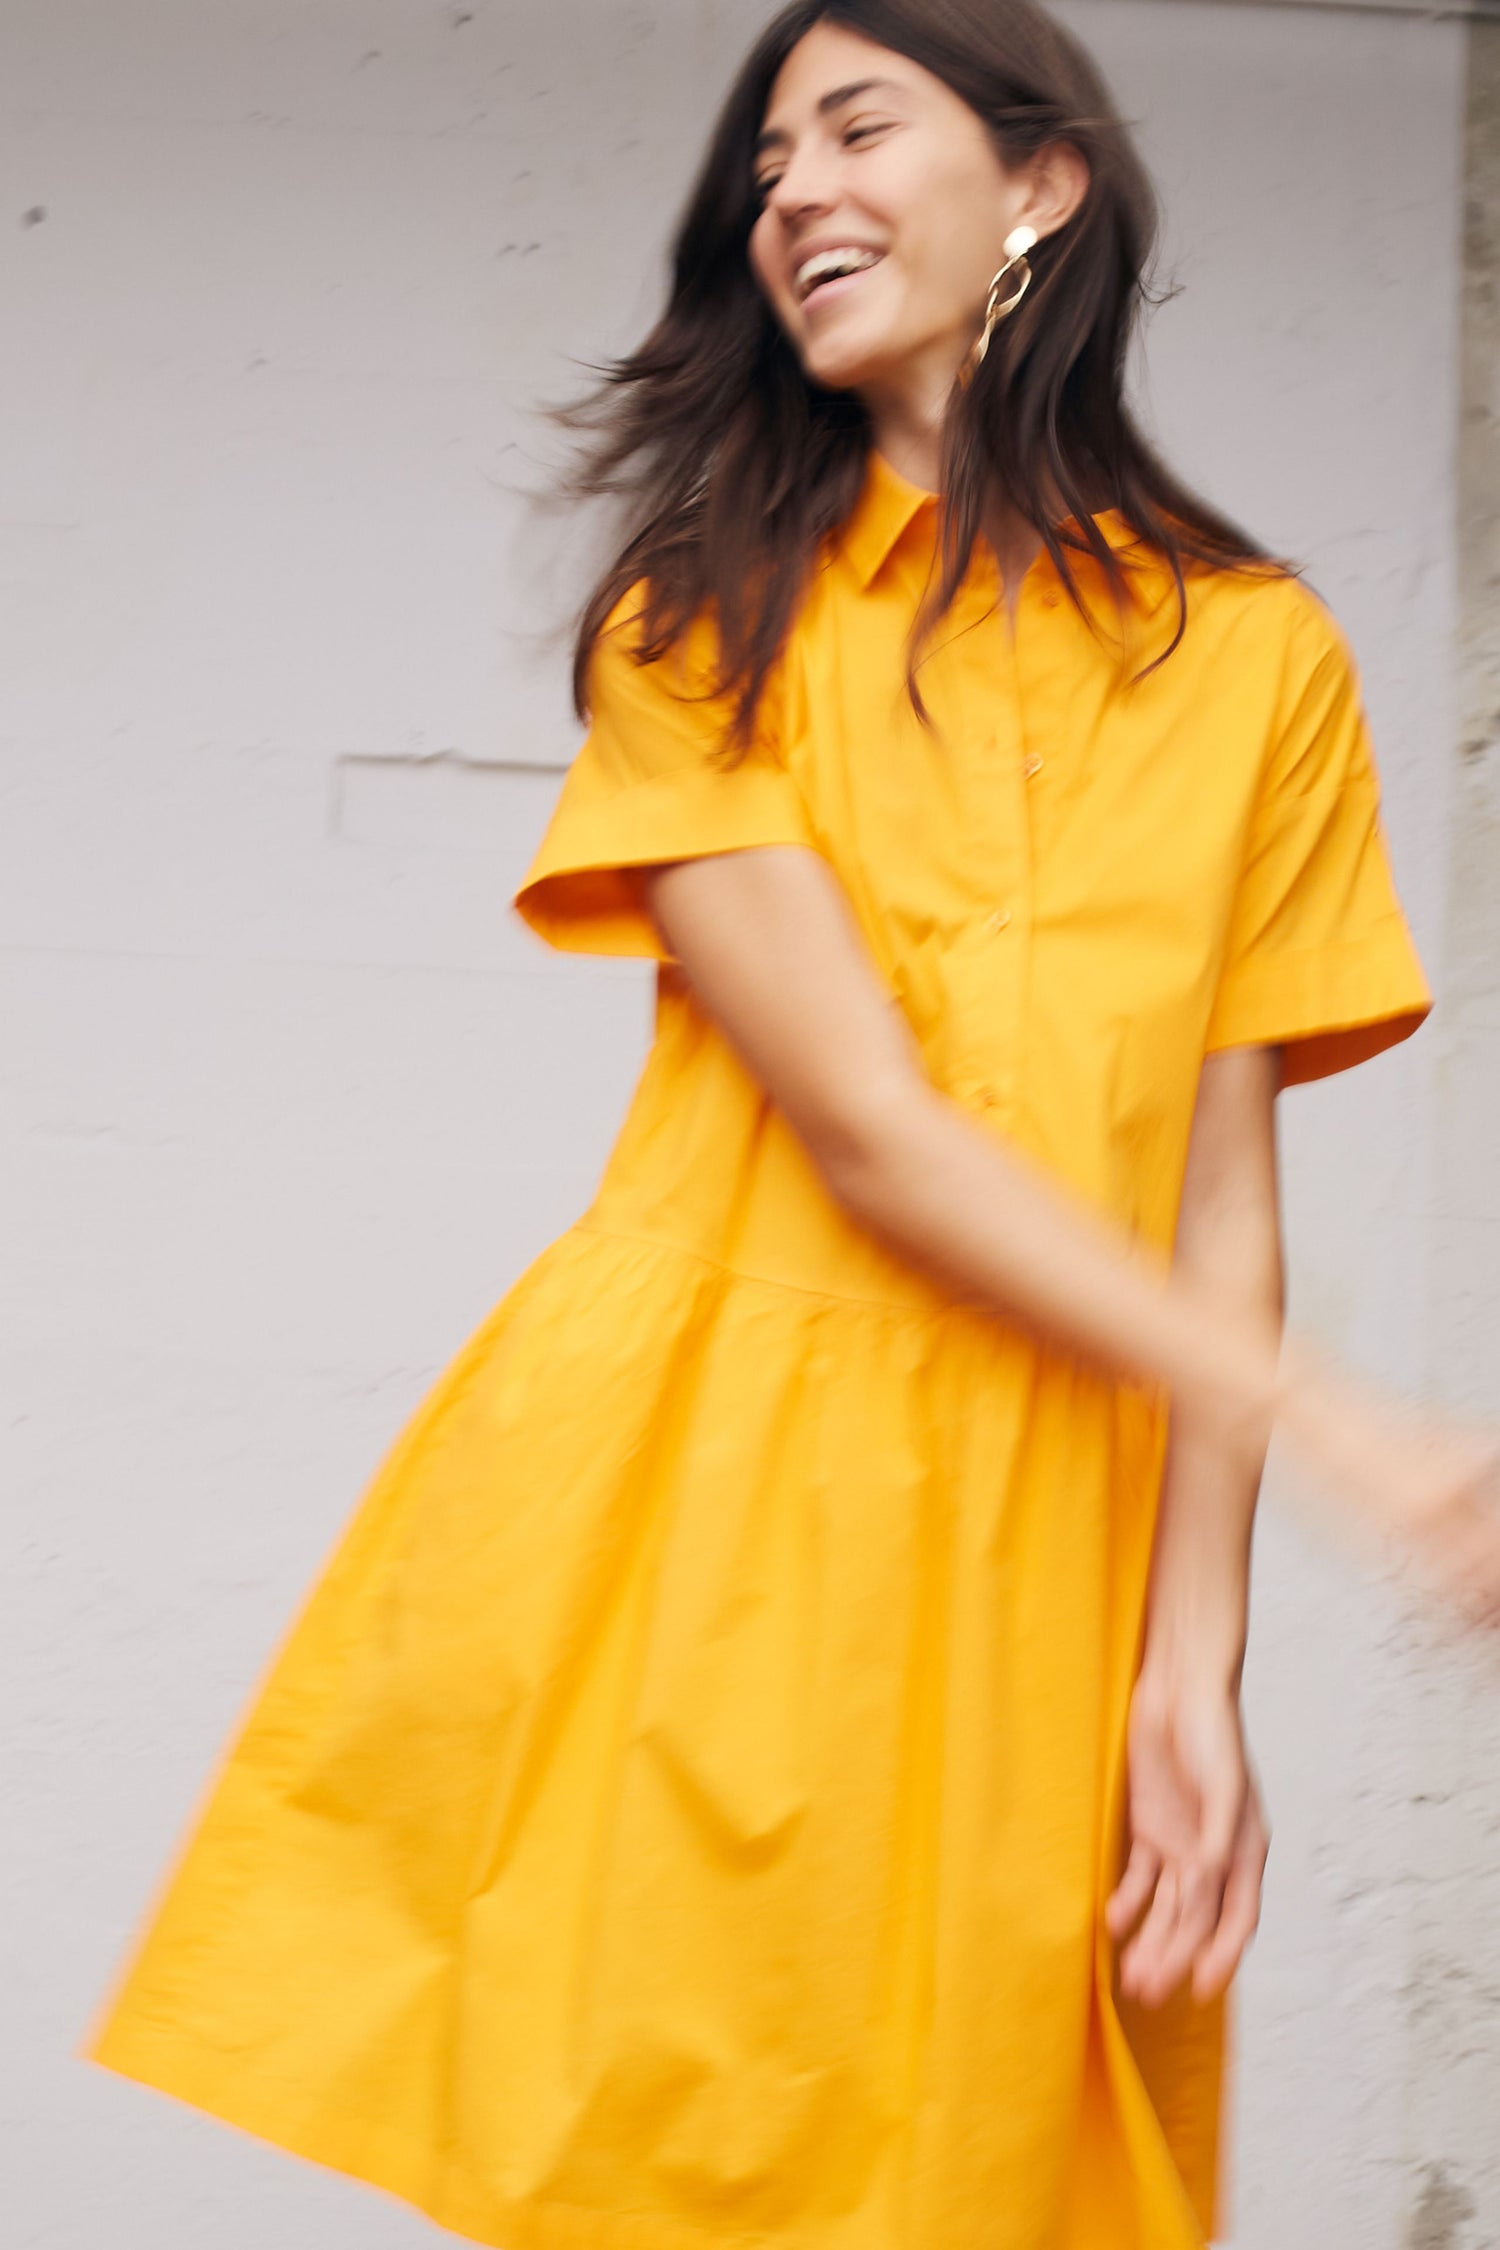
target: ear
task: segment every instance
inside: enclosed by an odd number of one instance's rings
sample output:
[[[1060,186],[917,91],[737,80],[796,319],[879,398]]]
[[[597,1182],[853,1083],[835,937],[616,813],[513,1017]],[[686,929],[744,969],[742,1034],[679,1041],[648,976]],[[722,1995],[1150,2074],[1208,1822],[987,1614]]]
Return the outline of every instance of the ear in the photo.
[[[1028,204],[1018,218],[1031,225],[1042,239],[1060,230],[1076,213],[1087,193],[1092,177],[1087,157],[1075,143],[1060,139],[1041,148],[1028,165]]]

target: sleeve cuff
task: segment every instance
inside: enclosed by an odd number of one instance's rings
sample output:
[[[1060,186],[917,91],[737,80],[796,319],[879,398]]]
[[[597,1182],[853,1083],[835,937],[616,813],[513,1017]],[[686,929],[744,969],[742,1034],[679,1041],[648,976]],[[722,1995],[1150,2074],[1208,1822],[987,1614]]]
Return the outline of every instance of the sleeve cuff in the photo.
[[[779,765],[748,760],[728,773],[707,764],[650,777],[596,801],[567,803],[567,787],[544,839],[511,903],[518,914],[544,940],[560,950],[673,959],[643,901],[637,871],[647,865],[766,845],[795,844],[818,848],[793,782]]]
[[[1312,1081],[1358,1064],[1409,1037],[1432,1011],[1433,999],[1402,917],[1398,917],[1360,941],[1244,963],[1220,991],[1205,1043],[1205,1052],[1241,1045],[1279,1045],[1284,1049],[1282,1086]]]

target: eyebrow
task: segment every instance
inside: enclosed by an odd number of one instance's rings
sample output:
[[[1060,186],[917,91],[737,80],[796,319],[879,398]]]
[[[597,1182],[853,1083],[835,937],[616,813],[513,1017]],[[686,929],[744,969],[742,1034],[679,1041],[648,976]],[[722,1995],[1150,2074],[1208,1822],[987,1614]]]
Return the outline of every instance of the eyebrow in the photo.
[[[820,98],[817,108],[820,115],[827,115],[864,93],[879,89],[900,93],[904,90],[896,82],[878,78],[868,78],[834,89]],[[788,144],[791,136],[783,130],[771,128],[761,132],[754,145],[753,155],[757,157]]]

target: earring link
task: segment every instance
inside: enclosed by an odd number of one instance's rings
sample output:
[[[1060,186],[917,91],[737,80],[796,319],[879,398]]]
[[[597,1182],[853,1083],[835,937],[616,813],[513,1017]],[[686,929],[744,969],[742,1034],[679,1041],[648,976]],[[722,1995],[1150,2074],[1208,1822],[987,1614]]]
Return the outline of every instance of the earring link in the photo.
[[[1032,271],[1027,254],[1040,239],[1033,228],[1021,224],[1012,230],[1003,243],[1004,262],[993,278],[987,300],[983,330],[974,347],[965,371],[967,378],[972,376],[986,356],[994,328],[1017,309],[1032,281]],[[1006,290],[1007,280],[1012,285]]]

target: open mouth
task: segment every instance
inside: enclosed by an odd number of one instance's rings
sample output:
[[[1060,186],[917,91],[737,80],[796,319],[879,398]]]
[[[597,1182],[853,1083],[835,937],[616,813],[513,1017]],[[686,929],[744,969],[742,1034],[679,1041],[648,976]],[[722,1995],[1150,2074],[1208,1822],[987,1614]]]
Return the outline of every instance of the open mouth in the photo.
[[[805,306],[815,301],[820,303],[844,294],[858,283],[862,276],[882,260],[884,253],[856,246],[848,246],[818,253],[799,268],[794,276],[799,300]]]

